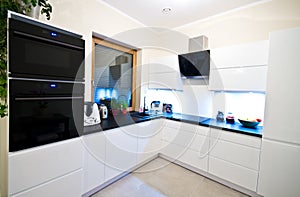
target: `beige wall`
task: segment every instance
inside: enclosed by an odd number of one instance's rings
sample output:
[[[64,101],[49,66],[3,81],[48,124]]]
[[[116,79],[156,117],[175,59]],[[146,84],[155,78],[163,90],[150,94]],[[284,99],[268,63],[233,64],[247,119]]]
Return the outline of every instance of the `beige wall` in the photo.
[[[49,1],[53,7],[53,12],[51,15],[51,20],[47,21],[44,16],[40,16],[40,20],[45,22],[82,35],[86,42],[86,48],[85,77],[86,81],[85,90],[85,100],[91,100],[91,70],[92,58],[91,54],[92,48],[92,31],[109,37],[113,37],[116,34],[132,29],[137,28],[142,26],[141,24],[122,14],[116,11],[99,0],[49,0]]]
[[[300,0],[270,0],[260,4],[254,5],[250,7],[230,12],[229,13],[213,17],[205,20],[199,21],[177,28],[176,30],[193,37],[204,35],[208,37],[210,48],[214,48],[231,45],[268,39],[269,32],[289,28],[300,26]]]

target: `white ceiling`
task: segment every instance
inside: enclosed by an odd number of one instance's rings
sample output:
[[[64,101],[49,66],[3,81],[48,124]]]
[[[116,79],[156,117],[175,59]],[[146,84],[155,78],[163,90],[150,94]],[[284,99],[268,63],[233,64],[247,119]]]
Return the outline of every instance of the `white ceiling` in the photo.
[[[226,12],[255,3],[261,2],[266,0],[101,0],[116,9],[127,15],[146,26],[151,27],[160,27],[173,28],[181,26],[199,20],[203,19]],[[162,13],[162,9],[167,7],[172,9],[171,13],[166,14]]]

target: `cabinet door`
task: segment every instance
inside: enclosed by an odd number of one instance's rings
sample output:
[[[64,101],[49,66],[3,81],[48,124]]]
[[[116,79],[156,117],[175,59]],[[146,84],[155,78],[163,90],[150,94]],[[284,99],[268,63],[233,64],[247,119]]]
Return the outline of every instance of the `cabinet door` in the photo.
[[[9,194],[11,195],[28,189],[62,176],[74,171],[82,168],[82,159],[83,153],[82,146],[80,138],[73,139],[64,141],[50,144],[9,154],[9,175],[8,179],[9,183]],[[64,185],[61,185],[62,188]],[[69,185],[65,185],[66,187]]]
[[[266,65],[268,64],[268,58],[269,42],[267,41],[258,41],[260,42],[256,42],[225,47],[210,50],[211,62],[211,68],[214,69],[237,67],[251,66]]]
[[[137,164],[137,152],[138,146],[137,141],[136,130],[129,126],[123,127],[111,130],[105,131],[104,134],[106,138],[106,157],[105,162],[106,160],[105,171],[105,180],[107,181],[129,170]]]
[[[209,173],[210,173],[220,178],[253,191],[256,191],[258,172],[230,162],[225,161],[221,159],[213,157],[214,156],[209,156]]]
[[[214,90],[243,91],[265,91],[266,89],[267,66],[258,66],[256,67],[235,68],[221,69],[212,69],[210,73],[209,84],[209,88],[210,90]]]
[[[104,183],[105,179],[105,173],[104,175],[105,165],[105,145],[106,141],[105,137],[104,132],[100,132],[98,133],[87,135],[82,137],[82,141],[84,149],[84,155],[83,176],[83,193],[86,193],[91,190],[99,186]]]
[[[162,146],[161,140],[162,136],[163,122],[165,120],[159,119],[158,120],[146,121],[148,122],[141,123],[136,125],[138,130],[137,136],[138,138],[138,163],[141,163],[160,153]]]
[[[155,73],[149,74],[149,88],[156,89],[170,89],[179,90],[183,90],[183,87],[179,72],[170,72],[166,73],[160,72],[162,73]]]
[[[209,154],[209,173],[233,183],[253,191],[257,191],[256,190],[258,175],[259,165],[260,149],[261,139],[259,138],[236,133],[229,132],[211,128],[211,132]]]
[[[42,184],[38,186],[19,193],[15,195],[11,195],[14,197],[42,197],[40,196],[47,197],[66,197],[64,196],[80,197],[81,195],[82,172],[82,170],[79,170],[74,172],[56,179]]]
[[[170,56],[161,57],[156,59],[152,59],[150,62],[149,67],[149,77],[148,75],[149,83],[149,88],[158,89],[166,89],[183,90],[183,87],[181,78],[179,70],[178,56],[176,55],[168,55]]]

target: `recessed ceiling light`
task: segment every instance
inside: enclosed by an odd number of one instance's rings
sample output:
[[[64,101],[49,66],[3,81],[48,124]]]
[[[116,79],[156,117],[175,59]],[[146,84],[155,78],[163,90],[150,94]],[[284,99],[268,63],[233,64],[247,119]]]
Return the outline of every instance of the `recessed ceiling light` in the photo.
[[[169,14],[172,10],[170,7],[166,7],[162,9],[162,13],[165,14]]]

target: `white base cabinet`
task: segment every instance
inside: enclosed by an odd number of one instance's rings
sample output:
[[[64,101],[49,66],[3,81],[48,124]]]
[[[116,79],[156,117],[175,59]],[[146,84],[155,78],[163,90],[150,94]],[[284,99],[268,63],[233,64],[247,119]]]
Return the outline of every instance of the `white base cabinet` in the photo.
[[[249,136],[241,134],[224,131],[217,129],[211,128],[210,146],[209,159],[209,165],[208,172],[218,177],[250,190],[256,192],[258,176],[261,139],[256,137]]]
[[[208,158],[209,132],[209,128],[186,123],[179,122],[168,120],[166,120],[162,135],[163,147],[161,151],[162,154],[168,157],[182,162],[204,171],[208,171]]]
[[[84,148],[83,167],[83,193],[86,193],[94,189],[105,182],[105,151],[106,139],[103,131],[98,133],[87,135],[82,137],[82,143]]]
[[[109,130],[104,132],[106,138],[105,157],[105,180],[108,181],[124,172],[128,171],[137,164],[137,138],[135,132],[137,131],[130,126],[121,127],[116,129]]]
[[[8,158],[9,166],[8,178],[9,184],[9,196],[27,196],[33,194],[29,196],[39,196],[40,192],[45,191],[50,191],[55,186],[59,185],[57,193],[59,195],[61,190],[67,195],[74,194],[74,190],[73,186],[66,182],[70,181],[77,186],[75,190],[78,191],[77,195],[72,196],[80,196],[81,192],[81,185],[82,177],[81,175],[83,150],[80,138],[73,139],[29,149],[16,152],[10,153]],[[73,173],[78,170],[78,173]]]
[[[16,197],[42,197],[40,196],[47,197],[67,197],[65,196],[80,197],[81,195],[81,183],[82,175],[82,171],[81,169],[64,176],[60,177],[54,180],[52,180],[44,184],[42,184],[36,187],[26,190],[15,195],[11,195],[11,196]]]

